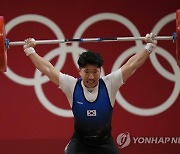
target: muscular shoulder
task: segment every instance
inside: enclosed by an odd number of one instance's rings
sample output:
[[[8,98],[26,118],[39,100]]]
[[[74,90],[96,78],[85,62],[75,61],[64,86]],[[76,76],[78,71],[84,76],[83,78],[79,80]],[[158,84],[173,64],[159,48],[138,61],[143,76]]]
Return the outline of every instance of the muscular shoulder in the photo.
[[[75,85],[77,81],[77,78],[74,77],[66,74],[64,74],[60,72],[59,75],[59,88],[63,90],[63,91],[67,89],[67,88],[71,88],[69,89],[74,88]]]
[[[114,106],[116,96],[117,92],[121,86],[122,84],[123,86],[123,82],[121,69],[118,69],[118,70],[111,73],[103,77],[102,78],[105,83],[105,84],[107,88],[111,103],[112,107]]]
[[[118,70],[111,73],[103,77],[102,78],[106,84],[114,84],[118,86],[119,87],[123,84],[122,73],[121,68],[119,69]]]

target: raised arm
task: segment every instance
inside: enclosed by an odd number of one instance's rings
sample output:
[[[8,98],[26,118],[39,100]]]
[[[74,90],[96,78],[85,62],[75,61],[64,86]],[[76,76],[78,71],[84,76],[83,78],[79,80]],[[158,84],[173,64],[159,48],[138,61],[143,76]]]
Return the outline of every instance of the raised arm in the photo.
[[[55,69],[53,65],[48,61],[44,59],[36,53],[36,52],[34,48],[36,44],[35,40],[31,38],[30,38],[26,40],[25,41],[26,45],[23,46],[24,50],[24,51],[26,54],[30,59],[36,68],[50,79],[51,81],[57,85],[59,85],[59,71]]]
[[[146,43],[147,43],[144,50],[136,53],[134,56],[130,57],[128,61],[121,67],[122,72],[123,82],[125,83],[130,76],[140,67],[142,66],[147,59],[151,53],[151,52],[155,50],[156,48],[157,41],[155,39],[154,41],[155,35],[151,33],[152,34],[147,34],[145,38]]]

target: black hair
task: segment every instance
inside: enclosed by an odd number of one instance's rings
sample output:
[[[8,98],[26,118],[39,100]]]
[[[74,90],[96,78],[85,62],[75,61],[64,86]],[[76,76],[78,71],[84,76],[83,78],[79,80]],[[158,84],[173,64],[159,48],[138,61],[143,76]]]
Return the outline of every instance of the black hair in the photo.
[[[101,55],[100,54],[100,53],[94,51],[90,51],[90,50],[86,52],[84,52],[81,54],[80,55],[78,60],[78,64],[80,68],[82,68],[89,64],[92,65],[94,65],[100,68],[103,64],[103,59]]]

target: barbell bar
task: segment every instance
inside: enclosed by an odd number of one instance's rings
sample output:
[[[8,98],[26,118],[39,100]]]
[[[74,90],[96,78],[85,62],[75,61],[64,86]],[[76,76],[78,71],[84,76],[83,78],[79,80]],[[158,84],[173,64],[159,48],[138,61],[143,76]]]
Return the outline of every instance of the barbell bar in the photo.
[[[25,42],[23,41],[10,42],[6,37],[5,25],[4,18],[3,16],[0,16],[0,71],[2,72],[6,72],[7,70],[7,50],[10,46],[14,46],[25,45]],[[71,39],[53,40],[36,40],[36,44],[38,45],[43,44],[55,44],[64,43],[83,42],[102,42],[121,41],[132,41],[141,40],[145,40],[145,37],[110,37],[108,38],[85,38]],[[157,36],[156,35],[155,40],[172,40],[175,44],[176,42],[176,57],[177,65],[180,66],[180,9],[176,11],[176,32],[171,35],[173,36]]]
[[[74,39],[70,39],[54,40],[38,40],[37,39],[36,44],[53,44],[64,43],[81,42],[102,42],[119,41],[132,41],[141,40],[145,40],[145,37],[115,37],[113,38],[86,38]],[[26,43],[23,41],[9,42],[8,40],[4,40],[8,42],[7,43],[5,42],[6,45],[9,49],[9,46],[16,46],[23,45]],[[159,40],[175,40],[176,38],[176,34],[172,34],[175,36],[158,36],[154,39]]]

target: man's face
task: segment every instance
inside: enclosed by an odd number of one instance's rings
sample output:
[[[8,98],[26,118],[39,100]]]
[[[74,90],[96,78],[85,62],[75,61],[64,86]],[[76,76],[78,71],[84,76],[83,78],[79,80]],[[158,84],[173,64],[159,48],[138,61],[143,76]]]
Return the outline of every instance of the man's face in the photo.
[[[79,73],[83,81],[83,85],[84,83],[85,87],[90,88],[94,88],[98,83],[98,81],[100,77],[101,72],[101,68],[98,67],[94,65],[87,65],[84,67],[79,69]]]

